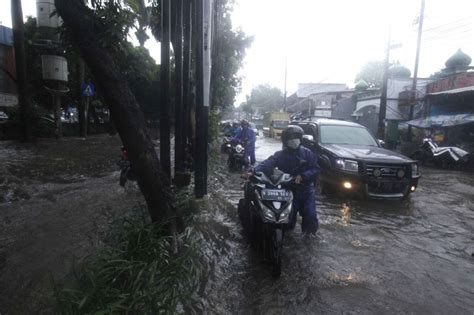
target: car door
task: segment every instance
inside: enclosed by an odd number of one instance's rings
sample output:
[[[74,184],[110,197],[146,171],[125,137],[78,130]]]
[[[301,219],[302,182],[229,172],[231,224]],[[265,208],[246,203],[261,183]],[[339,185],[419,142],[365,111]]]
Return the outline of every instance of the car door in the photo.
[[[303,130],[305,136],[312,136],[314,140],[314,138],[313,129],[311,128],[311,124],[307,123],[299,123],[298,126],[300,126]],[[310,141],[307,137],[303,137],[302,141],[302,145],[316,153],[316,145],[315,147],[316,142],[314,141]]]
[[[314,148],[313,153],[314,151],[317,156],[319,165],[321,166],[323,173],[331,169],[331,157],[330,153],[321,146],[319,142],[320,141],[319,134],[319,128],[318,124],[312,124],[310,128],[312,129],[310,131],[313,136],[315,140]]]

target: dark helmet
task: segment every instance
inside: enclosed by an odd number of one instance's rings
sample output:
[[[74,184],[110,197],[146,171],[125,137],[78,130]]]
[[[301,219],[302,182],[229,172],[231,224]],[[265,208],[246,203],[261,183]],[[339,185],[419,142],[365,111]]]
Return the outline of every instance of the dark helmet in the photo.
[[[284,144],[289,140],[295,139],[299,139],[301,140],[304,133],[303,129],[300,127],[296,125],[290,125],[282,132],[281,137],[282,143]]]
[[[244,127],[249,127],[250,125],[248,121],[244,119],[241,121],[241,126]]]

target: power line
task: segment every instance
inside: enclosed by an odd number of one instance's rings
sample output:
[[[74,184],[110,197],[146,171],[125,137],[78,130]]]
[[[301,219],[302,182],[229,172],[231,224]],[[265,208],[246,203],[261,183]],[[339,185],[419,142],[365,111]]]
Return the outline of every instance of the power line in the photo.
[[[425,29],[424,28],[424,32],[430,31],[442,28],[446,26],[450,26],[453,25],[461,23],[459,22],[468,21],[466,20],[472,21],[472,17],[467,17],[462,19],[461,19],[451,22],[443,24],[433,27]]]
[[[448,35],[444,35],[435,37],[428,37],[423,39],[424,42],[429,42],[443,40],[448,40],[446,39],[452,40],[461,38],[465,38],[472,37],[472,31],[471,30],[467,31],[461,32],[457,34]]]
[[[429,36],[431,36],[446,35],[453,34],[465,31],[471,31],[472,29],[472,25],[465,25],[465,26],[454,28],[443,30],[429,33],[425,33]]]

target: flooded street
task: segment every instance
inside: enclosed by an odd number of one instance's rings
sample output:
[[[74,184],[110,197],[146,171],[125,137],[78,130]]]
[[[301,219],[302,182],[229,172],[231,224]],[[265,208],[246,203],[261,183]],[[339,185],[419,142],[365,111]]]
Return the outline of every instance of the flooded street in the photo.
[[[337,198],[317,197],[317,207],[321,226],[316,240],[304,240],[299,226],[285,239],[283,254],[283,271],[280,279],[274,280],[271,276],[271,266],[263,262],[242,236],[236,213],[236,205],[241,195],[239,174],[229,174],[225,168],[220,167],[221,174],[215,186],[225,199],[233,204],[207,221],[226,230],[220,243],[225,249],[217,259],[215,273],[209,281],[205,294],[205,307],[220,313],[335,313],[441,313],[472,314],[474,307],[474,178],[473,174],[432,169],[423,169],[418,191],[406,201],[374,201],[364,202]],[[261,160],[282,147],[278,141],[259,137],[257,144],[257,160]]]
[[[271,278],[271,268],[248,243],[243,235],[235,207],[242,196],[240,174],[228,172],[225,163],[226,156],[222,155],[210,162],[209,208],[199,214],[200,228],[205,238],[204,252],[210,262],[208,274],[201,287],[201,310],[213,313],[265,313],[438,313],[471,314],[474,309],[474,181],[473,174],[423,168],[419,190],[404,202],[346,200],[334,197],[316,197],[321,227],[316,239],[302,239],[300,225],[284,239],[283,270],[280,280]],[[27,145],[10,142],[1,142],[0,219],[0,313],[39,313],[49,307],[46,290],[52,278],[59,279],[70,272],[81,260],[103,244],[103,238],[114,222],[143,205],[143,200],[137,188],[132,185],[125,190],[118,185],[118,169],[115,164],[120,154],[120,141],[118,137],[94,136],[85,141],[80,139],[42,140],[40,145]],[[257,160],[261,161],[281,147],[280,141],[259,137],[257,144]]]
[[[36,144],[23,144],[5,141],[0,143],[0,314],[28,314],[45,312],[50,313],[50,289],[54,279],[59,280],[76,268],[82,260],[103,245],[104,235],[110,230],[113,223],[143,205],[143,199],[138,190],[131,187],[125,190],[118,185],[119,172],[116,163],[120,156],[121,141],[118,136],[99,135],[90,137],[86,140],[78,138],[66,138],[61,140],[47,139],[41,140]]]

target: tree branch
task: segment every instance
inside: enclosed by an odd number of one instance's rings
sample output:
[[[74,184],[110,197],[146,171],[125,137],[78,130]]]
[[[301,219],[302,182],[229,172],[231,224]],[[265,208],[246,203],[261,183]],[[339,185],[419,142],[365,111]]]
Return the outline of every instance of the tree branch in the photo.
[[[0,70],[1,70],[6,73],[9,78],[13,81],[16,83],[14,84],[18,84],[16,77],[8,70],[4,67],[5,66],[0,65]]]

